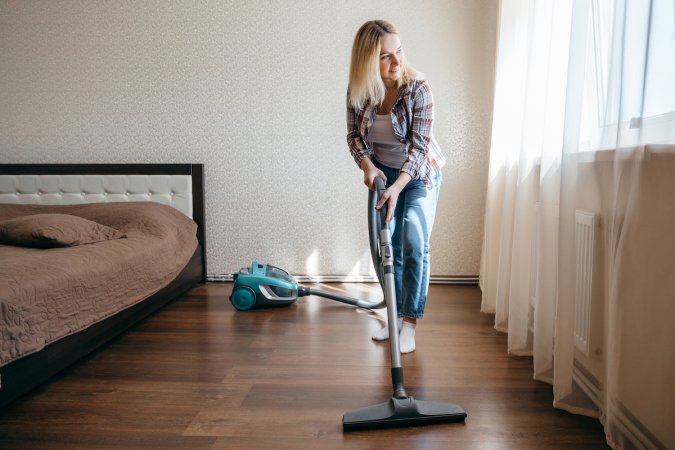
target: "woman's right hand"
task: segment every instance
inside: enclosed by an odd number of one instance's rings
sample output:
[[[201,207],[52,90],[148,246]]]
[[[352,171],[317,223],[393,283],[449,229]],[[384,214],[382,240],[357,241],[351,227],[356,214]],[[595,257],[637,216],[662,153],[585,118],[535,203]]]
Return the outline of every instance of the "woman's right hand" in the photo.
[[[379,176],[386,183],[387,179],[384,173],[379,169],[375,166],[369,158],[364,158],[361,162],[361,167],[364,173],[364,184],[371,190],[375,189],[374,183],[374,179]]]

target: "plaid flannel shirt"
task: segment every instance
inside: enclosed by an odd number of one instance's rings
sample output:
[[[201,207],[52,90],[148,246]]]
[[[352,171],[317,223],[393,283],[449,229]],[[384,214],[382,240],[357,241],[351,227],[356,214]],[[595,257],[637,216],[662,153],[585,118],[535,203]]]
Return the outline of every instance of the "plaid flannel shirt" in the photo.
[[[432,130],[433,116],[433,100],[429,83],[425,80],[412,80],[400,87],[397,99],[394,104],[392,111],[394,133],[401,143],[407,145],[408,156],[399,170],[407,173],[414,179],[421,179],[427,187],[431,187],[433,175],[440,172],[446,160],[433,136]],[[347,98],[347,141],[351,154],[358,165],[365,157],[372,157],[373,151],[372,145],[368,139],[370,129],[374,121],[378,105],[367,103],[363,109],[357,110],[350,105],[348,91]]]

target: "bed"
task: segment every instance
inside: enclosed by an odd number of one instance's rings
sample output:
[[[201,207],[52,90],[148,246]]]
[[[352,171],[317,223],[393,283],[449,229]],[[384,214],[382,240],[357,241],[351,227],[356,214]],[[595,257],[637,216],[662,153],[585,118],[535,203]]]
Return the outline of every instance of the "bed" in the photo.
[[[198,283],[205,281],[206,270],[204,220],[203,164],[66,164],[46,165],[0,164],[0,409],[143,319]]]

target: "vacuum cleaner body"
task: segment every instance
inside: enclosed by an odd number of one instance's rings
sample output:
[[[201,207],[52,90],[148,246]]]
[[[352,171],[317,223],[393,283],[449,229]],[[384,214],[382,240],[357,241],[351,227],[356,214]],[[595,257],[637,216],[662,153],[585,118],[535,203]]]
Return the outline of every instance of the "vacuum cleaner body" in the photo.
[[[250,268],[242,268],[239,273],[234,274],[234,285],[230,300],[233,306],[240,311],[245,311],[258,308],[264,308],[290,305],[298,299],[298,285],[294,278],[286,271],[278,267],[253,261]]]
[[[315,295],[344,303],[349,305],[372,310],[386,307],[385,299],[374,301],[364,300],[346,296],[337,293],[299,285],[293,276],[285,270],[278,267],[253,261],[251,268],[242,268],[239,273],[234,274],[234,284],[230,300],[235,309],[242,311],[265,308],[291,305],[300,297]]]

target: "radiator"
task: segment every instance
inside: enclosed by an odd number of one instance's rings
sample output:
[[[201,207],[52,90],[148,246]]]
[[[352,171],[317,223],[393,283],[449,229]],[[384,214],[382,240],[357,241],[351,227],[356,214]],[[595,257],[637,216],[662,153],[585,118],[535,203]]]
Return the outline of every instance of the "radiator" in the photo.
[[[533,239],[531,247],[531,266],[532,268],[530,276],[530,298],[528,314],[528,330],[532,335],[534,332],[535,307],[537,303],[537,287],[540,271],[540,228],[541,224],[540,209],[540,205],[538,202],[534,204],[533,213],[533,222],[534,226]]]
[[[576,215],[576,287],[575,320],[574,334],[575,338],[575,346],[587,356],[590,354],[590,335],[593,274],[595,239],[596,217],[593,213],[577,210]]]

